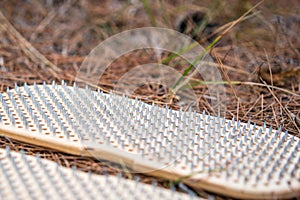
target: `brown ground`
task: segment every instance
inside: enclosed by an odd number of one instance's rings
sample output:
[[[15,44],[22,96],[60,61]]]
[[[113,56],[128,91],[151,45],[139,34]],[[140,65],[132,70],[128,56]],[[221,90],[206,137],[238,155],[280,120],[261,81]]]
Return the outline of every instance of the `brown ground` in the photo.
[[[72,84],[78,68],[85,57],[96,45],[110,36],[125,30],[139,27],[154,26],[182,29],[206,47],[221,32],[217,32],[218,28],[236,19],[256,4],[258,1],[243,0],[219,1],[189,1],[179,0],[151,1],[150,11],[146,11],[144,4],[138,1],[131,1],[116,0],[88,1],[80,0],[60,1],[56,0],[44,1],[33,0],[29,1],[13,0],[1,0],[0,5],[0,31],[0,91],[5,91],[6,87],[13,87],[15,81],[19,84],[47,81],[47,82],[65,80]],[[226,118],[234,117],[242,121],[250,120],[260,125],[265,123],[277,129],[280,125],[291,134],[300,136],[300,30],[300,2],[296,0],[286,1],[275,1],[267,0],[229,31],[211,51],[212,55],[223,73],[226,90]],[[119,166],[103,161],[99,161],[89,158],[81,158],[18,142],[1,136],[0,141],[1,148],[8,144],[13,150],[25,149],[30,155],[39,152],[41,156],[57,162],[64,166],[76,165],[79,170],[90,171],[100,174],[107,173],[113,174],[122,171]],[[133,52],[120,58],[113,63],[99,82],[99,86],[106,90],[112,89],[115,83],[123,74],[139,64],[143,64],[156,61],[151,50]],[[168,89],[155,85],[148,85],[138,89],[136,93],[139,97],[149,97],[148,102],[152,100],[160,104],[171,103],[164,93]],[[212,114],[216,113],[216,108],[208,103],[203,96],[206,90],[205,85],[198,85],[193,88],[196,92],[199,100],[199,109],[203,109]],[[200,34],[192,35],[196,24],[187,17],[189,16],[198,22],[202,19],[199,11],[206,12],[206,25]],[[186,66],[185,62],[174,64],[175,69],[182,72]],[[143,182],[150,182],[156,178],[140,175]],[[169,180],[158,180],[161,185],[168,186]],[[177,108],[176,102],[172,102],[170,106]],[[131,177],[130,173],[123,172],[124,176]],[[206,192],[200,191],[200,196],[206,196]]]

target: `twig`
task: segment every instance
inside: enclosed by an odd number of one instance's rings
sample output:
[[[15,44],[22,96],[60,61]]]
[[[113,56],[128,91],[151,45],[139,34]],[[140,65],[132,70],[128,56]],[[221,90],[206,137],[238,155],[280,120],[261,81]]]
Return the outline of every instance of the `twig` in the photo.
[[[264,104],[264,96],[265,95],[261,94],[261,118],[263,118]]]
[[[270,76],[271,83],[272,87],[274,85],[273,82],[273,76],[270,62],[269,58],[265,49],[264,48],[264,52],[267,60]]]
[[[54,20],[58,13],[66,13],[76,1],[68,1],[64,4],[58,9],[53,8],[47,15],[39,24],[35,30],[31,35],[30,37],[30,41],[34,40],[39,33],[43,32],[46,27]]]
[[[265,81],[261,79],[261,81],[265,84],[269,91],[275,99],[277,102],[287,115],[294,125],[298,132],[299,133],[300,133],[300,129],[298,127],[296,123],[292,118],[292,117],[288,111],[282,104],[274,93],[266,83]]]
[[[224,76],[227,82],[228,82],[231,89],[237,100],[238,100],[238,97],[236,92],[234,88],[233,89],[233,84],[232,84],[230,79],[224,68],[223,64],[220,58],[215,54],[214,53],[214,57],[218,60],[217,61],[220,66],[222,73],[223,71],[223,76]]]
[[[188,83],[191,77],[193,77],[197,72],[197,70],[195,70],[181,83],[180,83],[183,79],[189,72],[197,62],[203,58],[205,54],[215,46],[216,43],[222,39],[224,35],[225,35],[235,26],[240,22],[250,13],[256,8],[264,2],[264,0],[262,0],[246,12],[240,17],[236,20],[232,22],[229,27],[225,29],[222,33],[213,40],[213,42],[208,45],[201,53],[192,63],[184,72],[182,76],[178,79],[173,87],[173,90],[175,94],[180,88]],[[193,43],[192,45],[194,45]]]
[[[231,84],[236,85],[248,85],[257,86],[266,87],[266,86],[270,88],[278,90],[286,93],[297,97],[300,97],[300,94],[298,94],[289,90],[275,86],[253,82],[249,82],[235,81],[231,81]],[[202,81],[197,79],[191,78],[192,81],[196,83],[192,85],[194,86],[202,84],[211,85],[225,84],[229,84],[230,83],[226,81],[208,82]]]
[[[18,41],[18,45],[21,49],[30,59],[41,67],[47,67],[44,70],[49,72],[50,73],[57,78],[58,74],[62,71],[58,67],[51,62],[43,55],[32,46],[18,31],[14,28],[0,10],[0,30],[3,31],[7,32],[12,36]]]

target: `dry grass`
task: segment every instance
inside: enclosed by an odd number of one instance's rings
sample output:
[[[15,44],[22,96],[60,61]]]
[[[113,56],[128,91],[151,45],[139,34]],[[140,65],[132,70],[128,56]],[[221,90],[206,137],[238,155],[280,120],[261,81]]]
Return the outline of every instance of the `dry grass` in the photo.
[[[183,17],[197,11],[206,12],[206,24],[195,38],[205,47],[222,32],[232,25],[233,21],[239,17],[253,6],[257,1],[243,0],[245,1],[231,0],[231,4],[224,1],[215,1],[214,7],[209,1],[198,1],[194,4],[190,1],[152,0],[150,8],[145,9],[143,2],[131,3],[124,1],[85,1],[81,0],[73,1],[42,1],[34,0],[26,2],[14,0],[0,2],[0,31],[0,91],[5,91],[6,87],[13,87],[15,81],[19,84],[47,81],[47,82],[65,80],[71,84],[79,67],[84,58],[95,46],[108,37],[124,30],[155,24],[160,27],[175,28]],[[299,26],[300,20],[299,1],[266,1],[224,35],[211,52],[226,81],[226,99],[222,99],[226,106],[226,118],[234,117],[242,121],[250,120],[261,126],[265,121],[268,126],[276,128],[281,126],[290,133],[300,137],[300,118],[300,55]],[[18,142],[2,137],[0,141],[1,148],[8,144],[13,150],[19,151],[22,147],[29,154],[39,154],[48,159],[53,160],[67,167],[74,165],[79,169],[100,174],[105,173],[115,174],[121,171],[122,167],[105,161],[99,161],[89,158],[76,157],[50,150]],[[117,79],[135,66],[158,60],[151,50],[133,52],[120,58],[113,63],[99,82],[99,86],[105,90],[112,89]],[[161,88],[154,86],[146,86],[139,89],[136,94],[160,104],[169,104],[176,109],[178,105],[161,94]],[[198,96],[200,110],[204,109],[209,113],[215,114],[217,107],[209,104],[205,96],[207,89],[204,84],[196,84],[193,88]],[[187,65],[184,61],[176,60],[172,63],[178,71],[183,72]],[[144,182],[150,182],[156,178],[140,175]],[[168,180],[158,180],[159,184],[163,186],[169,185]],[[194,76],[192,80],[196,83],[202,82],[201,77]],[[200,192],[202,196],[206,196],[206,192]]]

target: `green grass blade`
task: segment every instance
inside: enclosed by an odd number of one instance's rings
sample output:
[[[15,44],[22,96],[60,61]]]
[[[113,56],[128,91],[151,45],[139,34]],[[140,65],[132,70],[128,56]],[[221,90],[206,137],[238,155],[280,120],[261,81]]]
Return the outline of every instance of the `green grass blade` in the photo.
[[[177,80],[175,84],[172,88],[174,90],[184,78],[193,68],[196,63],[200,60],[203,59],[203,58],[208,51],[223,37],[219,36],[214,40],[214,41],[207,46],[195,60],[191,63],[187,69],[185,69],[185,70],[181,77]]]
[[[149,18],[150,22],[152,26],[156,27],[157,25],[156,21],[151,9],[150,4],[148,0],[142,0],[142,1],[144,5],[144,7],[146,11]]]

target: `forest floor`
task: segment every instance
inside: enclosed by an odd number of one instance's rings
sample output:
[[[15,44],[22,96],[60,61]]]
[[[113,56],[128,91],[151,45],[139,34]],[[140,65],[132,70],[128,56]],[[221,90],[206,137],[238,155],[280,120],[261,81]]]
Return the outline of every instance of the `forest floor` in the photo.
[[[162,27],[178,30],[198,41],[204,48],[211,44],[221,34],[222,38],[211,48],[209,52],[222,76],[226,96],[221,100],[226,109],[226,119],[234,118],[246,123],[250,118],[253,123],[262,126],[265,122],[268,127],[279,128],[281,125],[283,130],[300,137],[300,9],[300,1],[295,0],[287,1],[265,1],[240,20],[223,35],[225,29],[231,25],[241,16],[256,5],[257,1],[248,0],[212,1],[208,0],[196,1],[174,0],[132,1],[111,0],[93,1],[76,0],[62,1],[54,0],[46,1],[32,0],[28,1],[16,0],[1,0],[0,5],[0,91],[4,92],[7,87],[13,88],[15,83],[22,86],[25,82],[29,84],[64,80],[69,84],[73,84],[80,66],[86,57],[98,44],[112,36],[123,31],[144,27]],[[4,137],[0,137],[0,147],[10,146],[12,150],[18,151],[24,149],[29,155],[39,153],[42,157],[55,161],[66,167],[75,165],[78,169],[99,174],[107,173],[114,174],[121,172],[128,177],[119,166],[111,163],[90,158],[78,157],[39,147],[30,145]],[[112,63],[98,82],[97,86],[106,91],[113,89],[118,80],[125,74],[139,65],[161,61],[171,54],[167,52],[157,55],[152,49],[132,51],[121,56]],[[162,105],[167,104],[174,109],[178,109],[178,102],[172,101],[166,94],[169,88],[158,84],[149,84],[137,89],[133,95],[147,102],[153,102]],[[196,95],[198,109],[214,115],[218,115],[218,105],[212,105],[207,98],[208,91],[206,84],[195,84],[192,88]],[[139,174],[143,182],[150,183],[155,180],[162,186],[169,187],[170,181]],[[182,74],[188,65],[184,61],[180,62],[169,63]],[[197,191],[200,196],[207,197],[207,191]],[[202,76],[195,76],[193,80],[203,81]]]

